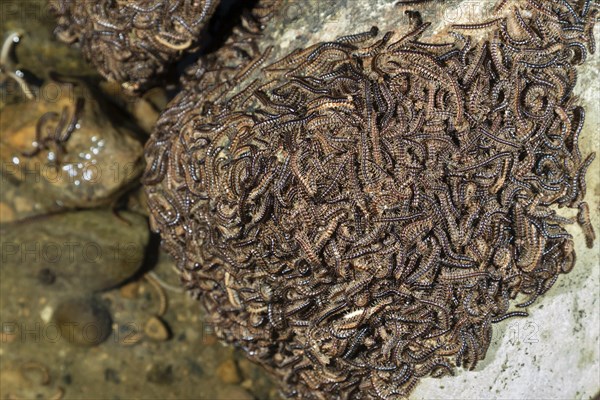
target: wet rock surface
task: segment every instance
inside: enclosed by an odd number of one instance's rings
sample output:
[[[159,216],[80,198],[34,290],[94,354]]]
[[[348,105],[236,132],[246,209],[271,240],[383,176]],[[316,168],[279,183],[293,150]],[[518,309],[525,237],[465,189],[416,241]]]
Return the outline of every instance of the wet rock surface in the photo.
[[[87,293],[105,290],[116,286],[135,274],[143,263],[149,236],[146,219],[138,214],[123,212],[118,215],[108,210],[93,210],[42,216],[11,224],[4,224],[1,228],[3,288],[13,285],[23,288],[38,287],[45,292],[66,293]]]
[[[80,84],[65,84],[50,82],[40,88],[39,99],[5,107],[3,113],[12,117],[0,120],[1,143],[0,158],[2,162],[2,179],[11,183],[15,190],[12,205],[5,199],[4,204],[12,206],[16,218],[34,215],[37,208],[41,213],[55,211],[62,208],[89,208],[114,201],[139,175],[143,166],[142,153],[142,144],[127,127],[127,122],[109,117],[110,109],[106,110],[92,93],[90,88]],[[44,203],[30,211],[19,209],[18,200],[25,192],[38,192]],[[3,192],[4,197],[12,195]],[[44,205],[52,208],[44,210]]]

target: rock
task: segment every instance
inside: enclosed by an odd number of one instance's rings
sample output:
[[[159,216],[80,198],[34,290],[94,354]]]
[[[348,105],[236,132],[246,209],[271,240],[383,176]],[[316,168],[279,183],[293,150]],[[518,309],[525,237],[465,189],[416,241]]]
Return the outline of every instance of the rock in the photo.
[[[218,377],[221,381],[225,383],[236,384],[240,382],[241,380],[240,374],[237,366],[234,360],[228,359],[219,365],[216,372]]]
[[[152,340],[157,341],[164,341],[168,340],[171,336],[170,330],[165,322],[161,318],[156,316],[151,316],[146,322],[144,328],[144,332],[146,336]]]
[[[58,326],[60,330],[62,338],[73,344],[85,346],[94,346],[100,344],[109,336],[111,329],[112,319],[108,310],[104,304],[95,299],[74,298],[61,303],[56,309],[53,316],[53,320]]]
[[[118,120],[119,114],[109,109],[94,96],[92,89],[82,84],[68,84],[49,82],[42,87],[36,101],[5,106],[4,112],[13,117],[0,119],[0,160],[3,166],[0,172],[3,185],[8,184],[7,190],[2,192],[0,200],[13,208],[16,214],[12,219],[17,219],[70,208],[88,208],[111,203],[135,181],[141,172],[143,164],[142,155],[142,145],[131,130]],[[63,139],[54,139],[58,134]]]
[[[123,346],[132,346],[136,345],[141,342],[144,336],[143,332],[138,328],[136,324],[130,324],[121,324],[118,326],[117,339],[118,343]]]
[[[61,400],[64,396],[64,389],[51,380],[50,372],[50,368],[39,361],[18,361],[17,363],[13,362],[3,362],[2,369],[0,369],[0,386],[2,389],[2,397],[8,399],[54,399]]]
[[[160,385],[169,385],[173,383],[174,379],[173,370],[173,366],[171,365],[152,364],[149,369],[146,375],[146,381]]]
[[[3,70],[18,73],[28,85],[31,90],[38,91],[41,80],[48,78],[52,73],[79,77],[89,79],[98,79],[98,73],[86,63],[80,55],[80,50],[61,43],[53,38],[54,21],[47,13],[47,0],[28,0],[24,2],[3,2],[2,7],[2,28],[0,40],[10,40],[12,34],[16,33],[21,37],[13,51],[9,51]],[[15,79],[10,78],[3,81],[0,87],[0,111],[6,105],[26,101],[28,96],[23,91]]]
[[[126,284],[120,287],[119,291],[122,297],[129,299],[134,299],[138,297],[140,293],[140,285],[139,281],[135,281]]]
[[[56,279],[56,276],[52,269],[48,268],[43,268],[38,271],[38,273],[37,277],[39,282],[44,285],[50,285],[54,283]]]
[[[15,217],[15,213],[12,207],[5,203],[4,202],[0,202],[0,224],[7,222],[13,221]]]
[[[140,99],[139,101],[136,101],[132,108],[133,116],[136,123],[141,127],[143,131],[149,134],[152,130],[154,125],[158,118],[159,113],[152,105],[152,104],[144,99]]]
[[[251,390],[253,386],[253,384],[252,380],[248,379],[246,379],[242,382],[241,382],[240,386],[244,388],[244,389]]]
[[[11,178],[9,174],[3,172],[6,166],[12,164],[3,164],[0,173],[0,185],[2,185],[2,190],[0,193],[1,208],[0,209],[0,224],[8,223],[31,216],[47,214],[53,212],[59,211],[63,208],[50,197],[45,195],[43,191],[37,190],[35,184],[30,185],[26,185]]]
[[[118,218],[110,211],[99,210],[72,212],[36,218],[22,222],[2,225],[0,229],[2,256],[1,268],[3,273],[2,285],[13,285],[22,286],[26,291],[34,288],[55,293],[86,293],[103,290],[116,286],[134,274],[141,265],[149,236],[146,220],[143,216],[128,212],[122,212]],[[53,284],[48,285],[51,275]],[[10,275],[3,272],[11,269]]]
[[[16,388],[24,387],[28,383],[26,379],[20,372],[18,369],[11,369],[4,366],[0,371],[0,384],[3,389],[3,393],[7,393]]]
[[[152,105],[155,110],[164,110],[169,101],[169,96],[165,88],[160,86],[148,90],[148,91],[143,94],[143,98]]]

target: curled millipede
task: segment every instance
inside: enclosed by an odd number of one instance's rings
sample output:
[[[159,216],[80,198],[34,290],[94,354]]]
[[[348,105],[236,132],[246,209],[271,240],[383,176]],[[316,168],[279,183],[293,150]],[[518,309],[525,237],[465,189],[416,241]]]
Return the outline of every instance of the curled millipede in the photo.
[[[35,156],[43,150],[51,150],[52,144],[56,153],[56,161],[60,164],[62,155],[66,152],[65,145],[75,130],[80,129],[80,118],[84,108],[85,102],[84,97],[78,97],[76,100],[72,110],[69,116],[69,106],[64,106],[60,114],[50,111],[41,116],[36,124],[35,133],[35,139],[32,144],[35,149],[20,153],[26,157],[31,157]]]

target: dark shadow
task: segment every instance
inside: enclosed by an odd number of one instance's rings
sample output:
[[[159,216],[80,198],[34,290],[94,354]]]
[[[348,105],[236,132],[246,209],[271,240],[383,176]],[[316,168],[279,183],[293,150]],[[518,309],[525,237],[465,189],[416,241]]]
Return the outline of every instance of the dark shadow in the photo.
[[[198,59],[206,55],[214,52],[221,48],[231,35],[234,27],[240,23],[242,15],[255,7],[257,0],[248,1],[246,0],[223,0],[218,6],[207,27],[200,35],[202,38],[199,49],[195,52],[185,55],[169,72],[169,80],[178,79],[183,73],[185,69],[197,63]]]

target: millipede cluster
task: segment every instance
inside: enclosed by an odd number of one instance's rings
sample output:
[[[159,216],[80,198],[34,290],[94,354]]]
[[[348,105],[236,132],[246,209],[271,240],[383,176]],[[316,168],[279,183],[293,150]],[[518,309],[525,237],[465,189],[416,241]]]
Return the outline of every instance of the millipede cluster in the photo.
[[[186,287],[203,302],[221,338],[244,349],[247,354],[282,380],[287,397],[309,399],[390,399],[406,397],[422,377],[453,374],[456,366],[472,369],[485,355],[492,337],[492,324],[510,317],[528,315],[524,310],[575,265],[574,241],[563,225],[574,222],[557,214],[552,206],[576,208],[589,247],[595,240],[585,196],[585,174],[595,155],[581,155],[578,142],[586,115],[573,94],[576,69],[595,48],[592,31],[599,9],[591,1],[500,1],[495,9],[498,18],[474,25],[454,25],[447,42],[422,40],[429,23],[418,23],[407,32],[379,33],[377,29],[300,49],[267,66],[269,48],[229,74],[236,79],[218,83],[205,68],[198,72],[199,94],[180,97],[163,115],[146,149],[147,167],[144,179],[155,226],[166,249],[176,258]],[[260,69],[257,80],[247,79]]]
[[[150,1],[144,0],[124,1],[102,0],[98,1],[50,0],[50,10],[57,19],[56,33],[58,38],[67,43],[78,43],[84,56],[94,64],[104,78],[124,84],[127,89],[138,90],[147,87],[156,76],[164,74],[169,64],[178,58],[182,52],[193,47],[201,39],[201,34],[218,3],[218,0],[172,0]]]

